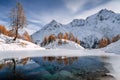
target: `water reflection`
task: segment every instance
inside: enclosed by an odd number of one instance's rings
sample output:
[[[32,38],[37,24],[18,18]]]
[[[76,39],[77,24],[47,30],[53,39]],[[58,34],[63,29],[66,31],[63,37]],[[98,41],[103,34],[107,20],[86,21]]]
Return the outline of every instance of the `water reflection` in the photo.
[[[34,57],[30,58],[16,59],[5,59],[0,61],[0,80],[103,80],[107,79],[105,78],[107,75],[105,74],[110,72],[104,67],[105,63],[101,62],[101,59],[103,58],[90,56],[88,57],[65,57],[58,56],[60,57]],[[108,79],[109,80],[110,78]]]
[[[44,61],[48,61],[51,62],[55,61],[59,63],[59,64],[63,64],[68,65],[73,63],[74,61],[77,62],[78,58],[79,57],[43,57]]]

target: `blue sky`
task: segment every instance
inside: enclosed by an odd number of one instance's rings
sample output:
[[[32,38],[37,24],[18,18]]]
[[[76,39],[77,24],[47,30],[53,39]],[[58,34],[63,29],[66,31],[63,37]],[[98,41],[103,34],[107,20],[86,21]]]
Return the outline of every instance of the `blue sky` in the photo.
[[[61,23],[66,24],[70,22],[74,19],[78,19],[83,18],[85,19],[86,17],[98,12],[99,10],[107,8],[106,9],[112,10],[118,13],[120,13],[120,1],[118,0],[18,0],[19,1],[22,3],[24,10],[25,13],[27,17],[28,25],[29,29],[35,30],[40,28],[42,24],[43,25],[44,25],[48,23],[53,19]],[[8,26],[9,26],[9,16],[10,11],[15,5],[17,0],[5,0],[0,0],[0,24],[2,24]]]

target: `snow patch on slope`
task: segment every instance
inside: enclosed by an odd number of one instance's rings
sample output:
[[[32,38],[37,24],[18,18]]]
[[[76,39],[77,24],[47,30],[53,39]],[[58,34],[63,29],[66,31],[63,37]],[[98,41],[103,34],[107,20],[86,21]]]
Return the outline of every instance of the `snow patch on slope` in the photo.
[[[41,47],[30,42],[19,39],[18,39],[15,41],[14,42],[12,38],[1,34],[0,37],[0,49],[1,51],[12,50],[35,50],[39,49],[37,50],[41,49],[41,50],[45,48],[41,48]]]
[[[101,49],[102,50],[106,51],[104,52],[113,53],[120,54],[120,40],[119,40],[116,42],[112,43],[106,47]]]
[[[45,48],[52,49],[74,49],[72,50],[79,49],[77,50],[81,49],[85,49],[83,47],[76,43],[75,42],[62,39],[62,43],[66,42],[64,43],[66,44],[63,44],[59,45],[58,42],[60,40],[57,40],[45,46]]]

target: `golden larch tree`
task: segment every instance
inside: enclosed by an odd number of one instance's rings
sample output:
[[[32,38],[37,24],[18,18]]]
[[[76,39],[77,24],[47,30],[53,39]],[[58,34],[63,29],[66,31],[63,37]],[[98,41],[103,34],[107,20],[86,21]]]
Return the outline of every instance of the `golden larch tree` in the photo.
[[[18,36],[18,30],[23,28],[26,27],[26,19],[22,5],[20,2],[17,2],[16,7],[11,10],[10,19],[11,22],[10,27],[11,25],[13,32],[14,30],[15,35],[13,40],[15,41]]]

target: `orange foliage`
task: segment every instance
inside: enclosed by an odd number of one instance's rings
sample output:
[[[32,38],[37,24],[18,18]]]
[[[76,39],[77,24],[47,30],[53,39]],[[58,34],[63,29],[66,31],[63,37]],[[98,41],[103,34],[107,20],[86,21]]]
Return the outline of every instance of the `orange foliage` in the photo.
[[[99,48],[105,47],[106,46],[113,42],[115,42],[119,40],[120,39],[120,35],[116,35],[118,36],[113,37],[111,41],[107,38],[104,38],[99,41]]]
[[[0,33],[5,34],[3,35],[8,35],[8,32],[6,28],[4,27],[6,26],[0,25]]]
[[[62,39],[63,37],[63,33],[60,32],[57,37],[59,38],[57,39]]]
[[[22,37],[24,40],[32,42],[32,40],[28,33],[26,31],[22,36]]]
[[[54,62],[52,61],[54,61],[58,63],[67,65],[75,63],[73,62],[78,60],[78,58],[76,57],[63,57],[65,58],[59,57],[43,57],[44,61]]]
[[[108,38],[104,38],[100,40],[99,43],[99,48],[101,48],[107,46],[109,43],[110,45],[110,40]]]
[[[25,65],[29,60],[31,58],[26,57],[28,58],[25,58],[21,59],[21,64]]]
[[[48,42],[48,38],[46,36],[43,41],[43,42],[45,46]]]
[[[44,36],[43,43],[42,41],[41,46],[45,46],[45,45],[50,43],[51,42],[55,41],[57,37],[58,40],[59,38],[58,42],[58,45],[66,44],[67,43],[66,40],[68,40],[76,42],[78,44],[80,44],[80,39],[79,41],[76,37],[75,39],[75,36],[71,33],[68,34],[67,32],[64,34],[60,32],[56,37],[54,34],[49,35],[51,36],[45,37]],[[61,39],[65,39],[65,41],[63,41],[63,43]]]
[[[69,40],[71,41],[75,41],[75,37],[74,36],[70,31],[69,36]]]
[[[119,40],[120,39],[120,35],[118,35],[112,38],[112,42],[115,42]]]
[[[68,40],[68,33],[66,32],[63,37],[63,39]]]
[[[27,41],[33,42],[32,41],[32,40],[29,34],[27,33],[29,32],[26,32],[22,35],[21,36],[18,32],[17,37],[17,38],[26,40]],[[8,36],[11,37],[15,37],[15,35],[14,30],[9,30],[8,32]]]
[[[78,44],[80,44],[80,39],[79,41],[76,37],[75,42]]]
[[[15,35],[14,30],[9,30],[9,31],[4,27],[6,26],[0,25],[0,34],[2,34],[6,35],[10,37],[15,37]],[[32,40],[28,33],[26,32],[21,36],[22,35],[18,34],[17,38],[26,40],[31,42]]]
[[[55,34],[54,36],[53,34],[49,36],[48,39],[48,43],[55,41],[56,39]]]
[[[14,31],[13,30],[9,30],[8,33],[9,38],[10,37],[14,37],[15,35]],[[19,35],[18,33],[17,38],[21,38],[20,33]]]
[[[0,70],[2,70],[5,66],[5,64],[0,64]]]

